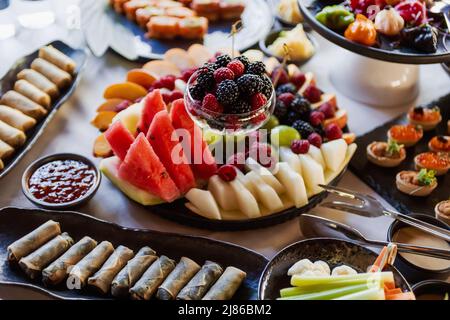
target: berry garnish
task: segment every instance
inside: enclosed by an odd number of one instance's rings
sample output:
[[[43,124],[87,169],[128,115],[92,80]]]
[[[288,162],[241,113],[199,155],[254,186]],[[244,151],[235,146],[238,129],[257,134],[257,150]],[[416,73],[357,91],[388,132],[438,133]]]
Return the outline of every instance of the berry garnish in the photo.
[[[267,100],[266,96],[261,93],[257,93],[253,95],[250,100],[251,108],[253,110],[257,110],[267,104]]]
[[[205,91],[203,87],[202,87],[198,84],[194,84],[194,85],[190,87],[189,91],[191,96],[194,100],[199,100],[201,101],[205,95]]]
[[[157,89],[164,88],[171,90],[173,90],[175,87],[175,83],[176,77],[172,75],[167,75],[155,81],[152,86]]]
[[[250,74],[246,74],[237,79],[237,84],[241,93],[246,96],[249,96],[258,92],[261,91],[262,84],[261,81],[260,77]]]
[[[246,158],[244,153],[236,153],[228,158],[226,163],[230,165],[232,165],[239,169],[243,171],[245,168],[245,164]]]
[[[330,140],[341,139],[343,134],[342,131],[337,124],[333,123],[330,123],[325,129],[325,134],[327,139]]]
[[[250,63],[249,67],[248,65],[247,73],[252,74],[254,74],[260,76],[264,75],[266,72],[266,68],[264,63],[260,61],[255,61],[257,62]]]
[[[248,68],[250,64],[250,60],[245,56],[243,55],[236,57],[236,60],[240,61],[244,66],[246,70]]]
[[[214,78],[217,84],[225,80],[233,80],[235,76],[232,70],[228,68],[224,67],[222,67],[213,72]]]
[[[213,70],[207,67],[203,67],[198,69],[197,76],[197,85],[201,86],[205,91],[207,91],[213,89],[215,85],[215,81],[214,77]]]
[[[230,61],[231,63],[231,57],[227,54],[222,54],[216,58],[215,63],[218,68],[226,67],[227,66]]]
[[[261,123],[266,121],[267,117],[268,116],[264,113],[261,113],[255,117],[251,119],[251,122],[256,125],[260,124]]]
[[[237,84],[232,80],[223,80],[218,86],[216,91],[216,95],[217,99],[221,104],[226,105],[231,105],[238,100],[239,96],[239,89]]]
[[[234,103],[227,105],[227,113],[234,114],[242,114],[249,113],[252,109],[250,103],[247,102],[247,101],[240,99],[239,99],[234,102]]]
[[[296,154],[304,154],[308,153],[310,146],[310,142],[307,140],[293,140],[291,144],[291,150]]]
[[[271,80],[267,77],[265,76],[260,78],[262,87],[261,86],[261,91],[269,100],[272,96],[273,90],[273,86]]]
[[[171,92],[170,96],[169,101],[172,102],[179,99],[183,98],[183,96],[184,96],[182,92],[178,90],[175,90]]]
[[[228,182],[232,181],[236,178],[237,174],[235,166],[226,164],[228,165],[224,165],[219,168],[217,173],[218,175],[223,181]]]
[[[212,94],[206,94],[202,102],[202,108],[210,111],[218,113],[222,113],[223,112],[223,108],[217,100],[215,96]]]
[[[326,119],[333,118],[335,115],[335,108],[328,102],[324,102],[318,109],[319,111],[323,113]]]
[[[276,67],[272,73],[272,77],[271,75],[272,82],[275,82],[276,79],[278,79],[277,84],[278,85],[284,84],[289,82],[289,78],[288,74],[285,69],[284,69],[281,67]]]
[[[236,60],[234,60],[227,64],[227,68],[234,72],[235,77],[240,77],[245,72],[245,68],[244,64],[240,61],[235,59]]]
[[[286,105],[282,100],[278,99],[277,100],[275,106],[274,112],[273,112],[275,116],[279,119],[281,119],[285,117],[288,111],[288,109]]]
[[[280,95],[287,92],[290,93],[294,94],[297,92],[297,88],[291,83],[287,83],[285,84],[279,85],[276,90],[277,95]]]
[[[320,101],[321,99],[322,91],[315,86],[311,85],[307,87],[303,94],[306,99],[312,103],[315,103]]]
[[[325,116],[323,112],[319,111],[312,111],[310,115],[310,123],[314,126],[319,126],[325,118]]]
[[[308,140],[311,145],[313,145],[319,149],[322,144],[322,137],[317,133],[313,133],[308,136]]]
[[[298,89],[303,86],[303,85],[306,81],[306,77],[305,74],[301,73],[302,72],[297,72],[291,77],[291,81]]]
[[[310,134],[314,133],[314,129],[309,123],[302,120],[296,120],[292,125],[292,127],[298,131],[300,133],[301,137],[309,137]]]
[[[187,69],[182,72],[180,77],[179,78],[187,83],[192,75],[194,74],[197,69],[198,68],[190,68],[192,69]]]
[[[165,92],[161,92],[161,95],[165,104],[169,104],[170,102],[170,98],[171,92],[169,91],[163,91]]]
[[[310,116],[311,110],[311,105],[308,100],[299,95],[296,95],[290,106],[290,109],[298,114],[298,118],[305,121],[308,121]]]
[[[295,95],[291,93],[288,92],[280,94],[277,98],[277,100],[282,101],[286,106],[290,106],[295,97]]]

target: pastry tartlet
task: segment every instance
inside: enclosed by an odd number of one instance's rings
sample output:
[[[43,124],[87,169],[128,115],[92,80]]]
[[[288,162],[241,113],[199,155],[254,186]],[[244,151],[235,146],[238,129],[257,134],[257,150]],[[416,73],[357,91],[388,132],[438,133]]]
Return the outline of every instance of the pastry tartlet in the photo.
[[[436,179],[434,171],[430,170],[423,169],[419,172],[411,171],[403,171],[399,172],[396,176],[396,185],[399,191],[412,196],[418,196],[423,197],[427,196],[436,188],[438,184]]]
[[[388,132],[388,140],[394,140],[399,144],[403,144],[406,148],[415,145],[423,136],[423,131],[421,127],[410,124],[407,125],[395,125],[390,128]]]
[[[414,162],[417,170],[425,168],[426,169],[435,171],[435,175],[443,175],[447,173],[450,167],[450,158],[446,153],[426,152],[418,155],[414,158]]]
[[[394,167],[399,165],[406,157],[406,152],[404,146],[399,144],[394,141],[384,142],[379,142],[375,141],[368,145],[366,150],[368,159],[371,162],[379,166],[384,167]]]
[[[443,152],[450,153],[450,136],[435,136],[429,141],[428,146],[431,151],[438,152]]]
[[[435,207],[435,212],[436,218],[448,224],[450,224],[450,200],[446,200],[439,202]]]
[[[424,131],[432,130],[441,122],[442,118],[439,107],[428,108],[420,107],[415,107],[410,110],[407,115],[410,124],[415,125],[420,125]]]

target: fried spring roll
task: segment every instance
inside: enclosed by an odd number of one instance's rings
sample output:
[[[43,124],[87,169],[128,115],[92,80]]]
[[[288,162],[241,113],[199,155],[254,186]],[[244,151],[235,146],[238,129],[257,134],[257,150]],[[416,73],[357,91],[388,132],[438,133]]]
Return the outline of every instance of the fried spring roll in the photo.
[[[66,233],[57,236],[39,248],[28,255],[24,257],[19,260],[19,265],[23,270],[31,279],[35,279],[47,265],[53,261],[63,253],[73,244],[73,239]]]
[[[92,277],[88,278],[88,284],[94,287],[103,294],[107,294],[109,291],[112,282],[114,278],[119,272],[127,263],[134,255],[134,251],[124,246],[119,246],[103,265],[100,270],[95,273]]]
[[[157,298],[161,300],[174,300],[180,291],[191,279],[200,269],[200,267],[197,263],[190,259],[186,257],[182,257],[177,265],[158,289],[157,294]]]
[[[114,251],[114,247],[109,241],[104,241],[99,244],[87,255],[74,266],[69,273],[69,277],[74,284],[76,284],[75,288],[80,289],[85,286],[88,278],[90,276],[100,269],[100,268],[108,258]]]
[[[131,296],[133,299],[140,300],[150,300],[158,288],[164,280],[175,267],[175,261],[165,256],[160,256],[145,272],[142,276],[130,290]]]
[[[237,268],[233,267],[227,267],[223,274],[204,296],[202,300],[230,300],[238,289],[244,280],[246,276],[245,272]]]
[[[2,140],[14,148],[15,148],[19,147],[25,143],[26,139],[24,132],[15,128],[0,120],[0,140]]]
[[[177,300],[201,300],[205,294],[217,279],[222,275],[223,269],[220,265],[214,262],[210,261],[206,261],[202,268],[197,273],[180,292],[177,296]]]
[[[61,89],[66,87],[71,84],[72,79],[71,75],[65,71],[59,68],[53,64],[41,58],[35,58],[31,64],[31,68],[36,71],[42,74],[52,82],[57,85],[57,87]]]
[[[39,49],[39,57],[48,61],[63,70],[71,74],[75,72],[76,65],[75,61],[66,55],[62,52],[52,46],[46,46]]]
[[[97,243],[95,240],[87,236],[85,236],[66,251],[63,255],[53,262],[47,267],[42,271],[42,277],[44,284],[49,285],[56,285],[60,283],[65,279],[71,268],[90,252],[96,247]]]
[[[6,159],[14,153],[14,148],[13,148],[9,145],[3,141],[1,139],[0,141],[0,160],[5,159]]]
[[[26,115],[20,111],[16,109],[4,105],[0,105],[0,120],[15,128],[25,132],[35,126],[36,120]]]
[[[142,247],[138,252],[134,258],[127,262],[126,266],[121,270],[113,280],[111,286],[111,292],[113,296],[118,297],[123,297],[128,295],[130,289],[139,279],[142,275],[150,266],[157,258],[155,251],[148,247]]]
[[[17,92],[27,97],[31,100],[44,107],[47,109],[49,108],[51,103],[51,99],[49,95],[38,88],[26,80],[22,79],[15,81],[14,90]]]
[[[39,119],[43,117],[43,116],[47,114],[47,110],[38,104],[21,94],[15,91],[11,90],[3,95],[0,101],[3,104],[18,110],[31,117],[35,119]]]
[[[17,74],[17,79],[23,79],[27,81],[50,96],[50,97],[54,99],[58,97],[59,93],[58,87],[52,82],[44,76],[38,72],[32,69],[24,69]]]

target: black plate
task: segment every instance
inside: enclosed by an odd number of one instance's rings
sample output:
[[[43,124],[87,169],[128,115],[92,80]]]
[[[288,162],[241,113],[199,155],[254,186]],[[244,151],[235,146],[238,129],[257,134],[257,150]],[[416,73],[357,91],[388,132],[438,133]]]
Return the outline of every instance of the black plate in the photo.
[[[448,199],[450,187],[450,174],[437,177],[438,181],[438,187],[427,197],[415,197],[407,195],[399,191],[395,186],[395,177],[398,172],[404,170],[414,170],[414,156],[422,152],[428,151],[428,142],[434,136],[439,134],[443,135],[447,135],[447,122],[450,118],[450,94],[449,94],[429,104],[431,106],[438,106],[440,107],[443,120],[436,129],[424,133],[423,138],[414,146],[406,149],[407,153],[407,157],[398,167],[390,168],[385,168],[377,166],[367,160],[366,151],[367,145],[374,141],[387,141],[387,132],[392,125],[399,124],[404,124],[408,122],[405,114],[402,115],[387,123],[356,139],[356,142],[359,147],[356,152],[350,163],[350,169],[361,179],[372,188],[394,207],[401,212],[407,214],[416,212],[434,215],[434,207],[440,201]]]
[[[393,48],[391,40],[383,36],[379,35],[380,44],[378,48],[374,47],[370,47],[347,40],[344,36],[328,28],[315,19],[315,14],[328,5],[339,4],[343,2],[342,0],[298,0],[304,18],[312,28],[328,40],[352,52],[372,58],[380,60],[399,63],[416,64],[425,64],[446,62],[450,62],[450,36],[446,35],[440,31],[438,38],[438,50],[433,54],[422,53],[406,47]]]
[[[0,170],[0,179],[8,173],[32,147],[37,139],[51,120],[56,112],[61,106],[71,95],[78,84],[80,78],[80,74],[85,64],[87,56],[87,51],[80,49],[74,49],[70,47],[62,41],[57,40],[47,44],[47,45],[51,45],[71,58],[76,62],[77,66],[73,76],[73,80],[70,86],[60,92],[60,96],[54,101],[46,116],[38,122],[36,126],[26,132],[27,138],[25,144],[16,150],[12,157],[4,162],[5,166],[4,170]],[[0,81],[0,97],[9,90],[12,90],[17,79],[17,74],[22,70],[30,67],[32,61],[38,57],[38,49],[32,53],[17,60],[3,77]]]
[[[39,209],[23,209],[9,207],[0,210],[0,284],[20,286],[43,292],[47,295],[62,299],[102,299],[106,298],[84,290],[80,291],[70,290],[64,287],[46,288],[39,279],[34,281],[27,278],[22,271],[11,267],[7,261],[7,246],[49,219],[59,222],[62,230],[67,232],[77,241],[87,234],[98,241],[106,240],[111,241],[114,246],[124,245],[136,250],[147,245],[156,250],[158,255],[163,254],[178,260],[182,255],[190,258],[201,264],[206,260],[212,260],[224,266],[234,266],[241,269],[247,273],[247,277],[235,295],[233,299],[246,300],[255,300],[257,296],[258,281],[261,273],[267,263],[267,259],[253,251],[232,244],[199,237],[180,235],[147,230],[131,229],[97,219],[81,213],[64,211],[51,211]]]
[[[374,252],[361,246],[348,241],[330,238],[313,238],[297,242],[285,248],[276,255],[267,265],[261,277],[258,290],[258,296],[260,300],[272,300],[280,297],[280,289],[290,287],[290,278],[287,274],[288,269],[295,263],[302,259],[309,259],[313,262],[318,260],[322,260],[328,263],[331,269],[337,266],[344,264],[353,268],[359,272],[366,272],[367,268],[372,265],[378,255]],[[385,270],[394,272],[394,279],[397,287],[405,291],[413,291],[408,283],[395,267],[389,266]]]

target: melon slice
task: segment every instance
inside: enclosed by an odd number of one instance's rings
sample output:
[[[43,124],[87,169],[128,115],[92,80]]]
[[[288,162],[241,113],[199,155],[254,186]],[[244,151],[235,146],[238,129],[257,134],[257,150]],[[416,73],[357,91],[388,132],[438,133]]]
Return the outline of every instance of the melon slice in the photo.
[[[167,51],[164,55],[164,60],[168,61],[172,63],[177,66],[179,70],[184,70],[194,68],[196,65],[196,63],[186,51],[180,48],[172,48]]]
[[[247,158],[246,161],[246,167],[250,170],[254,171],[256,173],[261,177],[263,181],[269,185],[280,195],[284,193],[285,192],[285,188],[283,186],[268,169],[260,165],[257,161],[252,158]]]
[[[194,44],[189,47],[187,52],[190,57],[194,60],[196,66],[199,67],[210,60],[213,56],[213,54],[204,46],[200,44]]]
[[[258,203],[254,196],[250,192],[250,191],[245,188],[239,180],[236,179],[230,182],[230,184],[234,191],[239,207],[243,214],[250,218],[255,218],[261,216],[260,209],[259,211]]]
[[[220,207],[225,210],[234,210],[238,209],[238,206],[236,198],[234,194],[234,190],[229,183],[224,181],[217,175],[213,175],[208,182],[208,189],[212,194]]]
[[[326,167],[325,161],[322,155],[321,149],[311,144],[309,150],[307,154],[317,162],[325,169]]]
[[[203,216],[209,219],[213,219],[220,220],[221,218],[219,208],[211,192],[201,189],[193,188],[188,191],[185,196],[191,203],[194,207],[198,209],[198,213]]]
[[[242,55],[248,58],[250,61],[251,62],[263,61],[264,57],[264,53],[262,51],[254,49],[250,49],[250,50],[245,51]]]
[[[162,60],[153,60],[144,64],[143,68],[147,70],[157,77],[163,77],[169,75],[173,75],[177,77],[180,76],[180,69],[173,63],[168,61]]]
[[[257,192],[253,185],[253,184],[248,177],[247,174],[243,174],[239,175],[238,173],[237,178],[244,186],[247,190],[249,190],[254,197],[257,198]]]
[[[328,184],[338,176],[344,169],[348,164],[353,156],[357,148],[357,144],[353,143],[348,146],[345,159],[344,161],[338,169],[339,170],[334,171],[328,170],[325,171],[325,180],[326,184]]]
[[[160,90],[156,89],[147,95],[143,100],[143,105],[142,114],[138,126],[139,130],[145,134],[147,134],[149,128],[155,115],[159,112],[168,109],[164,101]]]
[[[290,148],[284,147],[280,147],[279,150],[279,154],[281,161],[285,162],[296,172],[300,174],[301,174],[301,165],[300,160],[297,154],[294,153]],[[320,149],[319,152],[320,154]]]
[[[252,183],[253,187],[256,191],[257,196],[256,199],[266,208],[271,212],[275,212],[283,207],[283,204],[280,198],[274,189],[264,182],[259,175],[252,171],[246,175],[248,180]]]
[[[184,194],[196,185],[194,176],[188,161],[185,155],[177,134],[176,134],[175,129],[172,125],[168,112],[165,110],[159,112],[155,115],[148,131],[147,137],[156,153],[180,191]]]
[[[348,146],[344,139],[336,139],[322,144],[321,148],[322,154],[326,164],[326,167],[333,171],[337,171],[341,164],[344,162]]]
[[[114,157],[107,158],[102,160],[99,165],[99,168],[104,175],[117,187],[126,195],[133,200],[145,206],[155,205],[160,204],[165,202],[162,199],[154,195],[143,189],[137,187],[133,185],[127,181],[119,177],[119,167],[121,162],[119,158],[114,156]]]
[[[299,173],[295,171],[286,163],[281,162],[278,165],[278,171],[276,176],[279,180],[285,186],[286,192],[294,203],[297,208],[304,206],[308,203],[308,199],[305,185],[304,181],[302,177]]]
[[[141,132],[130,147],[124,160],[119,167],[119,172],[118,176],[122,179],[127,181],[133,185],[159,197],[168,202],[172,202],[180,196],[180,192],[174,182],[170,177],[167,171],[143,133]]]
[[[324,184],[325,182],[324,174],[324,170],[321,165],[314,160],[308,155],[301,155],[299,156],[302,166],[302,174],[306,187],[308,191],[308,194],[313,195],[319,193],[323,190],[318,184]]]
[[[138,126],[139,123],[141,118],[143,105],[143,101],[141,101],[141,102],[133,104],[124,110],[120,112],[113,118],[112,123],[116,122],[117,121],[121,121],[128,130],[134,135],[136,134]]]
[[[120,160],[124,160],[128,150],[133,142],[134,138],[121,121],[117,121],[112,124],[104,134],[105,137],[114,153]]]

